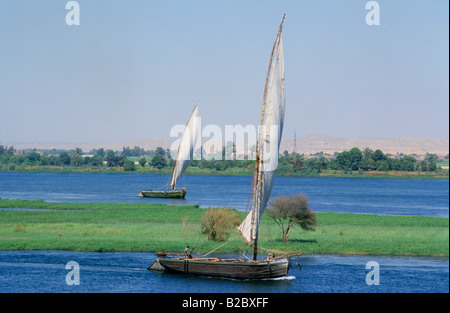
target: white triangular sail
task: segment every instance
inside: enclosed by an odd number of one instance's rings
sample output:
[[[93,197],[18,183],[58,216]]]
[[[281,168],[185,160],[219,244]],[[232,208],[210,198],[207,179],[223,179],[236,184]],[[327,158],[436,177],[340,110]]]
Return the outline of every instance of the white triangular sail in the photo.
[[[262,152],[263,154],[262,180],[261,203],[259,212],[261,216],[266,208],[271,192],[275,176],[275,172],[278,164],[279,149],[282,135],[284,119],[285,103],[285,89],[284,62],[282,40],[281,32],[275,56],[275,64],[273,68],[268,91],[268,106],[265,124],[263,129],[264,133]]]
[[[171,181],[170,186],[175,189],[177,181],[184,171],[188,166],[190,162],[193,157],[195,146],[197,141],[198,133],[199,122],[198,115],[198,106],[196,105],[193,110],[184,130],[179,143],[177,154],[176,158],[174,159],[174,163]]]
[[[239,232],[250,246],[257,240],[258,228],[260,219],[267,205],[272,189],[274,181],[275,173],[278,163],[278,156],[283,127],[285,106],[285,86],[284,63],[282,36],[282,22],[275,41],[268,74],[268,78],[263,105],[263,113],[261,129],[259,133],[258,144],[257,158],[255,166],[252,209],[238,228]]]

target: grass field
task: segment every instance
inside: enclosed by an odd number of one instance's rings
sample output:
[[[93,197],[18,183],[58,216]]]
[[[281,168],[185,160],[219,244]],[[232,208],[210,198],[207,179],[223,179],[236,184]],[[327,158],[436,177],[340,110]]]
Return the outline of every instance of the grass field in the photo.
[[[5,166],[0,166],[0,172],[21,172],[38,173],[42,172],[55,173],[95,173],[118,174],[160,174],[171,175],[173,169],[169,168],[164,168],[160,170],[155,168],[136,166],[136,171],[124,171],[124,167],[108,167],[104,166],[100,167],[84,166],[17,166],[12,170]],[[306,176],[313,177],[336,177],[359,178],[385,178],[418,179],[449,179],[449,173],[448,169],[441,170],[434,172],[413,172],[391,171],[367,171],[361,172],[355,171],[351,172],[328,170],[324,170],[320,173],[307,174],[300,172],[279,172],[276,176],[285,176],[302,177]],[[230,167],[223,171],[214,169],[192,167],[188,167],[184,174],[187,175],[205,175],[250,176],[254,173],[252,169],[244,168],[234,168]]]
[[[219,246],[222,242],[208,241],[201,231],[200,221],[204,210],[194,205],[176,206],[161,204],[127,203],[48,203],[41,200],[16,200],[0,199],[0,208],[29,208],[35,210],[0,210],[0,250],[65,250],[88,251],[177,251],[182,252],[186,245],[196,245],[196,253],[205,253]],[[317,213],[318,221],[315,231],[307,232],[295,227],[290,234],[290,243],[282,244],[280,228],[268,217],[263,215],[260,230],[260,246],[267,249],[295,252],[300,251],[304,254],[364,254],[389,255],[449,256],[449,218],[401,216],[384,216],[361,214],[327,213]],[[233,252],[248,251],[247,255],[251,255],[251,248],[239,237],[220,248],[216,252]],[[245,212],[240,212],[241,219],[245,217]]]

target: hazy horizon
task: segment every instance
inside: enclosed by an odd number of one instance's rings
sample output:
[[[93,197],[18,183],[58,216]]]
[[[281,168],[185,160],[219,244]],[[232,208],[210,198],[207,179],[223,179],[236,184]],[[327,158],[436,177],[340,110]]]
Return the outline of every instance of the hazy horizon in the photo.
[[[194,105],[198,102],[203,125],[258,125],[265,79],[271,49],[282,14],[286,13],[283,31],[286,73],[286,115],[282,140],[290,140],[316,134],[340,138],[364,137],[369,138],[393,138],[412,137],[449,139],[449,3],[445,1],[377,1],[380,7],[380,25],[366,25],[367,1],[236,1],[92,1],[80,0],[80,25],[66,25],[67,1],[59,0],[48,2],[6,0],[0,7],[0,142],[72,143],[125,142],[145,138],[170,138],[170,129],[175,125],[185,123]]]
[[[449,139],[411,137],[391,138],[371,138],[363,137],[339,138],[316,134],[303,137],[297,137],[294,143],[294,139],[284,137],[281,142],[280,153],[286,150],[289,152],[297,152],[311,155],[320,152],[327,154],[344,151],[356,147],[362,149],[369,148],[373,150],[379,149],[385,153],[394,154],[425,155],[428,153],[434,153],[441,156],[448,156],[449,148]],[[153,150],[158,147],[169,148],[173,148],[172,145],[176,143],[177,138],[144,138],[119,142],[88,142],[82,143],[64,142],[42,143],[31,142],[29,143],[5,143],[9,146],[13,146],[18,150],[34,149],[41,150],[50,150],[54,149],[71,150],[77,148],[81,148],[85,153],[96,149],[103,148],[107,150],[120,151],[125,147],[133,148],[137,146],[146,150]],[[241,142],[235,141],[236,149],[242,152],[248,148],[248,141]],[[202,138],[204,145],[210,138]],[[219,146],[226,146],[227,144],[224,140]]]
[[[62,140],[58,141],[14,141],[0,140],[0,145],[14,145],[35,144],[52,145],[52,144],[56,145],[65,144],[71,145],[78,144],[88,144],[117,143],[123,143],[130,142],[159,140],[174,141],[180,137],[173,137],[167,136],[165,137],[150,137],[132,138],[121,140],[96,140],[74,141],[66,141]],[[301,137],[297,136],[296,138],[297,140],[314,137],[322,137],[345,140],[350,139],[367,139],[371,140],[384,139],[403,139],[407,138],[416,139],[428,139],[445,140],[449,140],[449,136],[445,137],[435,137],[413,136],[389,137],[373,137],[363,136],[341,137],[323,134],[309,134]],[[282,141],[291,141],[295,140],[293,134],[291,137],[287,136],[283,136]],[[209,138],[202,137],[203,140],[207,140]]]

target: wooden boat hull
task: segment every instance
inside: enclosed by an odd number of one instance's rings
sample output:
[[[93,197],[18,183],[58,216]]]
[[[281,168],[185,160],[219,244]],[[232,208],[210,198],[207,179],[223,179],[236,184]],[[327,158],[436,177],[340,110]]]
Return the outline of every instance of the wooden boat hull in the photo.
[[[137,195],[141,197],[158,198],[173,198],[184,199],[186,194],[186,189],[179,189],[177,190],[162,191],[152,190],[143,190]]]
[[[291,261],[289,258],[270,260],[247,261],[237,260],[206,259],[202,258],[187,259],[178,258],[159,258],[159,264],[168,272],[172,272],[176,273],[201,276],[220,277],[238,279],[263,279],[281,277],[286,276],[289,270]]]

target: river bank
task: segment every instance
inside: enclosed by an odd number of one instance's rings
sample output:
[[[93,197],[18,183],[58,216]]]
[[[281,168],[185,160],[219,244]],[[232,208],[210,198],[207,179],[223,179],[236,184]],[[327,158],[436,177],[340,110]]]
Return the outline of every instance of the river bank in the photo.
[[[219,246],[222,242],[207,241],[206,235],[202,233],[200,223],[204,210],[195,205],[170,205],[154,203],[52,203],[39,200],[18,200],[0,199],[0,250],[62,250],[87,251],[182,251],[186,245],[196,245],[196,253],[205,253]],[[301,252],[305,254],[383,255],[429,256],[449,256],[449,218],[411,216],[384,216],[372,214],[361,214],[317,212],[318,224],[313,232],[306,232],[295,227],[290,234],[290,241],[287,245],[282,242],[280,229],[270,218],[264,215],[262,219],[260,233],[260,243],[263,248],[289,252]],[[232,253],[252,250],[239,238],[218,249],[217,253]],[[246,212],[238,212],[242,221]]]
[[[449,179],[449,171],[447,169],[433,172],[412,171],[414,172],[402,171],[352,171],[322,170],[319,172],[311,172],[307,174],[303,172],[286,172],[276,173],[280,177],[333,177],[356,178],[384,178],[407,179]],[[93,166],[48,166],[36,165],[34,166],[28,165],[26,166],[17,166],[12,169],[6,167],[0,168],[0,172],[37,173],[91,173],[114,174],[142,174],[169,175],[173,174],[171,168],[164,168],[160,169],[149,167],[136,166],[134,171],[128,171],[121,167]],[[195,167],[197,168],[188,167],[184,174],[187,175],[212,175],[235,176],[250,176],[254,173],[251,168],[228,168],[221,170]]]

